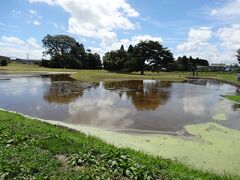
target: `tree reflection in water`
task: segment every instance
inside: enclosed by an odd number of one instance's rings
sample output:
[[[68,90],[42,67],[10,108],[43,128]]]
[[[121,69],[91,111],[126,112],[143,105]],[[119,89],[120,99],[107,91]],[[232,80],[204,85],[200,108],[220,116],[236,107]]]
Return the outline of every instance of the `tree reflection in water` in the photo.
[[[232,105],[233,112],[234,111],[240,111],[240,104],[236,104],[238,103]]]
[[[51,80],[51,84],[49,88],[45,91],[43,97],[48,103],[65,104],[69,104],[69,103],[74,101],[83,95],[85,89],[86,89],[100,85],[96,83],[95,84],[91,83],[76,81],[68,76],[64,75],[56,75],[54,76],[49,76]]]
[[[161,105],[163,105],[168,101],[169,97],[169,92],[168,88],[172,87],[171,86],[171,82],[158,81],[152,80],[134,80],[130,81],[112,82],[105,82],[104,84],[104,88],[109,90],[118,91],[121,98],[122,94],[126,92],[127,97],[130,98],[133,104],[138,111],[146,111],[155,110]]]

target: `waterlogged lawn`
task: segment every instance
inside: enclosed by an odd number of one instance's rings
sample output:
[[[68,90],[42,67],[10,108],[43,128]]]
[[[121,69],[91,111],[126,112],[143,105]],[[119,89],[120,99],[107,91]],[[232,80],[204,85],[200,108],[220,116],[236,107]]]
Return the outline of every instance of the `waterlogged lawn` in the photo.
[[[214,174],[191,169],[175,161],[157,158],[129,149],[117,148],[102,141],[97,138],[64,128],[29,119],[17,114],[8,112],[0,111],[0,175],[1,179],[24,178],[24,179],[37,178],[60,178],[65,179],[69,178],[74,179],[105,179],[109,178],[114,179],[198,179],[229,179],[234,178],[229,176],[219,176]]]

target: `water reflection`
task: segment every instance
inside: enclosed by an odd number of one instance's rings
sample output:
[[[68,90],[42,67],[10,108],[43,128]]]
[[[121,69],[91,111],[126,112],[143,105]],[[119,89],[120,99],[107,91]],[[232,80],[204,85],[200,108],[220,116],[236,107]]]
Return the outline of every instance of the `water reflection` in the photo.
[[[63,104],[67,104],[75,100],[84,94],[83,93],[83,92],[85,88],[81,83],[73,82],[52,82],[50,86],[44,93],[43,98],[49,103]]]
[[[147,80],[141,80],[137,81],[132,81],[112,82],[108,82],[104,83],[104,88],[110,90],[117,91],[118,93],[121,98],[123,93],[126,93],[127,97],[131,100],[136,109],[140,111],[148,111],[152,110],[153,111],[157,109],[160,105],[164,105],[167,101],[169,97],[169,91],[166,89],[171,87],[171,83],[170,82],[166,82]]]
[[[92,95],[92,91],[86,91],[83,99],[78,99],[78,100],[74,102],[69,104],[69,112],[71,116],[71,122],[77,124],[89,125],[103,128],[112,129],[125,129],[130,126],[133,122],[132,118],[128,118],[128,116],[131,112],[131,109],[126,106],[121,105],[121,101],[119,101],[119,96],[106,91],[99,91],[97,97],[98,98],[93,98]]]
[[[232,105],[232,109],[235,111],[240,111],[240,104],[236,104],[238,103]]]
[[[48,103],[65,104],[69,104],[69,103],[74,101],[83,95],[85,89],[91,88],[98,87],[99,83],[92,83],[77,81],[73,79],[67,75],[52,75],[50,76],[42,76],[43,80],[43,82],[45,78],[49,78],[51,82],[50,85],[50,87],[45,90],[43,97]]]
[[[4,76],[10,80],[6,81],[0,80],[0,107],[41,118],[67,122],[73,124],[78,124],[109,129],[116,131],[149,131],[174,132],[182,130],[185,125],[203,123],[211,121],[217,121],[218,123],[231,128],[240,129],[240,120],[239,105],[235,105],[229,101],[225,101],[220,95],[235,92],[236,88],[230,85],[207,81],[190,83],[175,83],[150,80],[132,81],[110,82],[92,83],[75,81],[67,76],[37,76],[33,77],[27,76],[22,77],[16,76]]]

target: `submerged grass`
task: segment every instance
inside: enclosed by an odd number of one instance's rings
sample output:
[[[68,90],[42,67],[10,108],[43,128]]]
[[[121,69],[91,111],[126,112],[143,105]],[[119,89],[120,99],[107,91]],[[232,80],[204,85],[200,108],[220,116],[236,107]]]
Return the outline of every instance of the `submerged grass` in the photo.
[[[40,179],[44,178],[81,179],[166,179],[231,179],[234,177],[226,176],[219,176],[212,173],[195,170],[183,165],[179,162],[155,157],[139,152],[130,149],[118,148],[106,143],[99,139],[76,131],[30,119],[14,113],[0,111],[0,177],[3,179],[21,178],[26,179],[36,178]]]

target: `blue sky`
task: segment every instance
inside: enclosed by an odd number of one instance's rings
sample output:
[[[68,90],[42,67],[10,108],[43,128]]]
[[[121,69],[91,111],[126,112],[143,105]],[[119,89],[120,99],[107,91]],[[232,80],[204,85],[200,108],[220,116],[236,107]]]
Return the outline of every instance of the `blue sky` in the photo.
[[[4,0],[0,2],[0,54],[15,57],[26,58],[26,54],[30,54],[31,59],[41,58],[43,49],[41,41],[46,34],[66,34],[72,36],[78,41],[84,44],[86,49],[90,49],[103,55],[107,51],[114,49],[118,49],[123,43],[126,49],[129,44],[136,44],[141,40],[150,39],[160,41],[165,46],[171,49],[175,57],[185,55],[204,58],[213,63],[221,62],[231,64],[237,62],[235,56],[236,49],[240,48],[240,0],[199,0],[195,1],[187,0],[152,0],[150,1],[140,0],[48,0]]]

